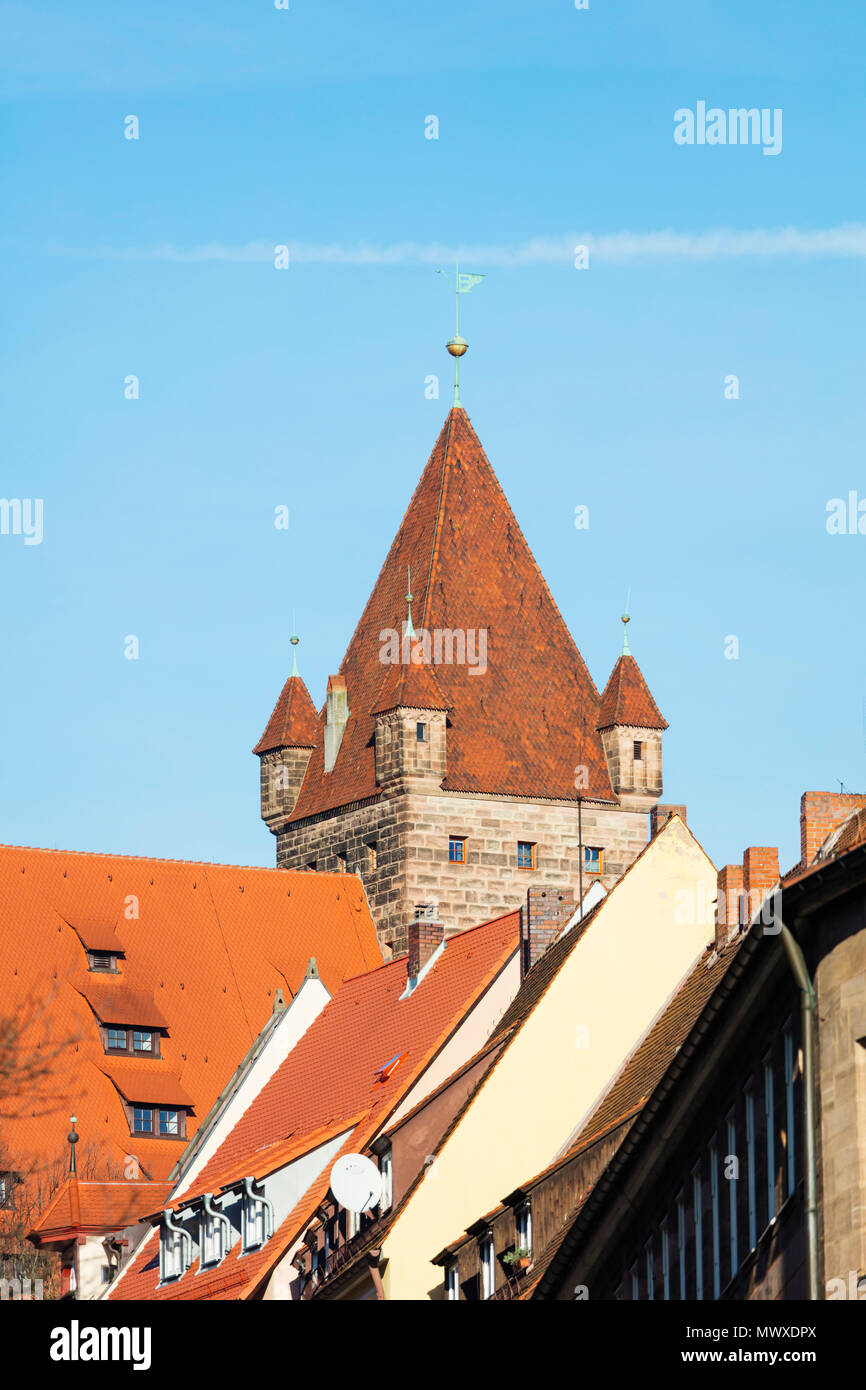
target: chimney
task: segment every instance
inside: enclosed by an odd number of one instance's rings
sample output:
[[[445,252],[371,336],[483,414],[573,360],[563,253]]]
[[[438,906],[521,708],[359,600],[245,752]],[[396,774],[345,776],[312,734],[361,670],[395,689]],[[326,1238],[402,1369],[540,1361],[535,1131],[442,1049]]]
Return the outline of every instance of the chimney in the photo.
[[[526,906],[521,911],[521,962],[523,978],[543,955],[574,912],[574,894],[571,888],[554,889],[550,888],[533,887],[528,889]]]
[[[751,847],[745,850],[743,866],[743,883],[745,922],[749,922],[759,910],[767,894],[779,881],[778,849],[774,847]]]
[[[324,770],[327,774],[332,770],[336,761],[349,715],[347,691],[345,679],[342,675],[331,675],[328,681],[326,704],[326,720],[324,732]]]
[[[814,859],[821,845],[830,833],[854,810],[866,807],[866,795],[850,793],[836,793],[812,791],[803,793],[801,800],[800,828],[801,832],[801,858],[799,867],[805,869]]]
[[[414,918],[408,926],[408,952],[407,973],[410,979],[415,979],[445,939],[445,927],[439,919],[438,903],[416,904]]]
[[[740,923],[740,906],[744,883],[743,878],[743,866],[735,864],[727,864],[719,872],[717,878],[717,908],[715,949],[722,949],[729,939],[737,933]]]
[[[654,838],[672,816],[677,814],[685,825],[687,821],[685,805],[663,804],[658,804],[650,809],[650,838]]]

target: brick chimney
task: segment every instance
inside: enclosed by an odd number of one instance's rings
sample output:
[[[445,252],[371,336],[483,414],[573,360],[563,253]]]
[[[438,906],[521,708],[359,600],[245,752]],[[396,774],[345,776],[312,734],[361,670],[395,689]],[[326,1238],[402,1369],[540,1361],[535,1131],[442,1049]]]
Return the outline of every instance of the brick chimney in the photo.
[[[717,918],[715,943],[717,949],[723,947],[731,937],[737,933],[740,922],[740,902],[744,885],[743,866],[736,864],[727,864],[719,872],[717,878]]]
[[[743,890],[745,897],[745,922],[750,921],[760,909],[761,905],[769,890],[775,886],[779,880],[778,848],[774,847],[750,847],[744,852],[743,875]]]
[[[801,798],[800,828],[801,832],[801,853],[800,868],[805,868],[813,861],[818,850],[825,839],[854,810],[866,807],[866,795],[862,794],[809,791],[804,793]]]
[[[414,918],[408,925],[408,953],[407,972],[410,979],[415,979],[444,940],[445,934],[444,924],[439,920],[438,903],[416,904]]]
[[[532,887],[528,889],[526,906],[521,910],[521,966],[523,977],[547,950],[561,929],[574,913],[574,893],[572,888],[552,888]]]
[[[664,804],[658,804],[650,809],[650,838],[654,838],[672,816],[677,814],[685,825],[687,822],[686,805]]]

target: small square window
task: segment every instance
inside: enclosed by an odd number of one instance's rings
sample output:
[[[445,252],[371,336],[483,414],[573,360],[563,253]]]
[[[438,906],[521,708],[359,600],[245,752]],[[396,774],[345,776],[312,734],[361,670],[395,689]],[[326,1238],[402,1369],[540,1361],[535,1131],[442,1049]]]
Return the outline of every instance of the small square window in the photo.
[[[136,1106],[133,1110],[133,1131],[137,1134],[149,1134],[153,1132],[153,1113],[151,1108],[140,1107]]]
[[[456,863],[466,863],[466,853],[465,849],[466,837],[452,836],[449,839],[449,861]]]
[[[105,1285],[109,1284],[112,1280],[112,1272],[111,1267],[107,1265],[103,1265],[100,1269],[101,1283]]]
[[[159,1131],[160,1135],[173,1136],[178,1136],[180,1132],[179,1119],[179,1112],[175,1110],[160,1109],[159,1114]]]
[[[586,873],[599,875],[602,873],[603,865],[603,853],[602,849],[598,847],[584,846],[584,869]]]
[[[127,1033],[125,1029],[109,1028],[107,1034],[107,1045],[108,1049],[127,1050]]]
[[[133,1050],[137,1052],[149,1052],[153,1050],[152,1045],[152,1033],[149,1031],[133,1030]]]
[[[419,742],[426,742],[426,725],[420,722],[416,724],[416,740]]]
[[[521,869],[535,869],[536,865],[535,852],[536,847],[534,843],[518,841],[517,848],[517,866]]]
[[[88,967],[90,971],[101,972],[116,972],[116,956],[110,952],[98,951],[88,951]]]
[[[642,752],[643,748],[642,742],[636,740],[633,745],[634,751],[634,761],[641,761],[643,756]]]

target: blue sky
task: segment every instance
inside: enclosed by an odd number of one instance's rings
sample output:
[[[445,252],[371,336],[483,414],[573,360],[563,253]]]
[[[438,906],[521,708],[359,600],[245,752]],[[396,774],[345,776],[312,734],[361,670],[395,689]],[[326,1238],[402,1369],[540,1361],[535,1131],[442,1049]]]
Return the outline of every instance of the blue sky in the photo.
[[[691,825],[717,863],[739,858],[746,844],[779,844],[784,867],[798,859],[798,798],[805,788],[864,789],[863,535],[828,535],[826,502],[866,492],[864,441],[864,10],[855,4],[735,3],[539,0],[399,5],[258,0],[123,5],[0,2],[3,146],[2,295],[3,496],[44,499],[43,543],[1,535],[4,739],[0,763],[0,839],[8,842],[261,864],[274,862],[274,842],[259,820],[255,743],[288,670],[292,609],[297,610],[302,670],[317,705],[341,657],[447,409],[452,301],[434,266],[461,250],[463,266],[488,277],[464,302],[463,401],[599,687],[619,651],[624,593],[632,586],[631,646],[671,727],[665,739],[665,799],[687,803]],[[674,144],[674,111],[697,105],[782,109],[783,149]],[[291,268],[274,270],[274,245],[291,247]],[[573,268],[575,244],[590,245],[590,269]],[[427,374],[441,375],[441,399],[424,398]],[[590,506],[589,530],[574,530],[576,505]],[[277,505],[291,509],[287,532],[272,526]],[[140,399],[123,398],[128,374],[140,377]],[[140,139],[123,138],[127,115],[139,117]],[[740,399],[725,400],[724,379],[739,377]],[[424,139],[426,116],[439,118],[439,140]],[[140,640],[138,661],[123,657],[128,634]],[[727,636],[739,637],[739,660],[725,659]]]

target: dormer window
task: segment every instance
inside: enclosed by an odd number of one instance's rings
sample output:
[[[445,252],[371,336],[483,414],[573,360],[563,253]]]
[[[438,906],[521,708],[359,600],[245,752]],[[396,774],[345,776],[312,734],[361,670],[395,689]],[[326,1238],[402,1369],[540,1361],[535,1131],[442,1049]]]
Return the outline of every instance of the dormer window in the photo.
[[[133,1030],[132,1036],[133,1050],[140,1053],[150,1053],[154,1050],[153,1043],[153,1034],[151,1030]]]
[[[531,1255],[532,1251],[532,1221],[530,1204],[527,1200],[518,1210],[516,1220],[516,1243],[519,1250]]]
[[[106,1046],[107,1050],[120,1051],[127,1051],[127,1029],[109,1028],[107,1031],[107,1041]]]
[[[490,1299],[494,1293],[495,1285],[495,1263],[493,1234],[488,1232],[479,1242],[479,1250],[481,1270],[481,1295],[484,1300]]]
[[[445,1293],[447,1301],[459,1301],[460,1294],[458,1265],[455,1262],[447,1266],[445,1270]]]
[[[186,1110],[178,1108],[143,1105],[133,1105],[132,1110],[132,1126],[131,1131],[134,1135],[158,1137],[164,1139],[186,1139]]]
[[[150,1058],[160,1058],[160,1031],[156,1029],[131,1028],[127,1026],[109,1025],[101,1028],[106,1053],[120,1054]]]
[[[117,954],[108,951],[87,950],[88,970],[92,972],[113,973],[118,973]]]
[[[254,1179],[248,1177],[244,1182],[244,1197],[242,1211],[242,1253],[261,1248],[273,1233],[273,1206],[263,1193],[253,1192]]]

